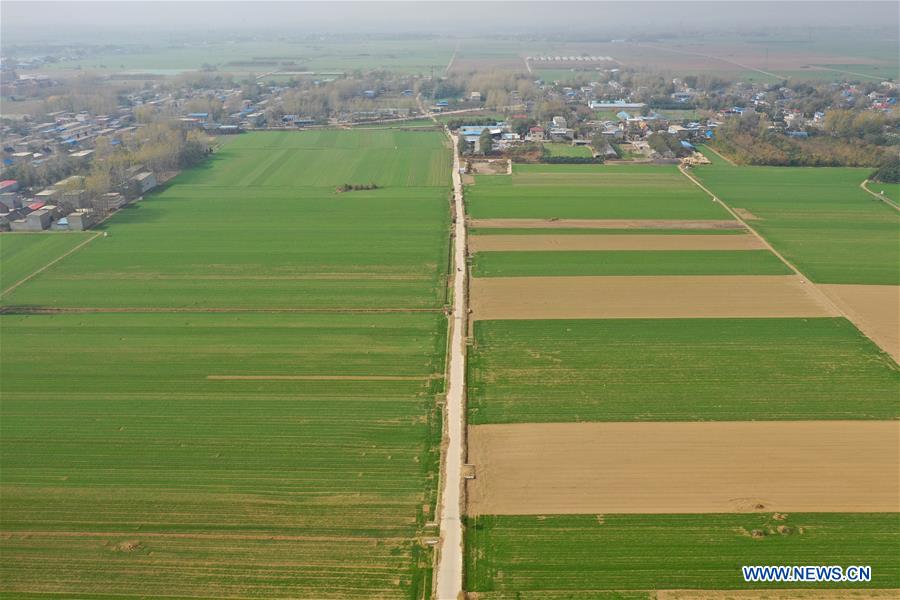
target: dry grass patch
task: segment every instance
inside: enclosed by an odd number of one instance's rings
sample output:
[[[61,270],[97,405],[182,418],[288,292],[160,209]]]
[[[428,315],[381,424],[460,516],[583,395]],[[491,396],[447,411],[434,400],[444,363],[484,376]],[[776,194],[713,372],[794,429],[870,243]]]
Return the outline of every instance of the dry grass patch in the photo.
[[[900,362],[900,287],[884,285],[840,285],[834,284],[818,286],[846,315],[860,330],[894,358],[894,360]]]
[[[720,513],[767,511],[808,512],[888,512],[900,509],[900,423],[893,421],[799,421],[791,422],[562,423],[478,425],[469,429],[469,461],[476,465],[476,480],[469,482],[469,514]]]
[[[896,589],[869,590],[837,589],[819,589],[800,590],[663,590],[656,593],[656,600],[892,600],[900,597],[900,590]]]
[[[838,316],[837,312],[822,294],[796,276],[622,276],[560,277],[508,277],[472,278],[470,285],[471,320],[502,319],[623,318],[759,317],[803,317]]]

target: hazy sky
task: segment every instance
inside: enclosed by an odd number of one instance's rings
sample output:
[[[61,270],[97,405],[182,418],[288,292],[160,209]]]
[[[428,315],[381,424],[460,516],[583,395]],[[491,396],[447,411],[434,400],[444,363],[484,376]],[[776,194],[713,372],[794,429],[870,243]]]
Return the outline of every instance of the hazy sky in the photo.
[[[782,2],[748,1],[683,2],[675,0],[634,2],[524,2],[502,1],[487,2],[441,1],[397,2],[358,1],[298,2],[196,0],[192,1],[80,1],[0,0],[0,19],[4,44],[37,41],[85,41],[121,43],[121,39],[108,39],[94,34],[145,39],[147,32],[212,32],[277,30],[301,33],[367,32],[372,33],[416,32],[457,33],[596,32],[599,36],[623,32],[713,28],[728,29],[788,25],[818,27],[875,25],[897,29],[899,3],[895,0],[881,2],[825,1],[817,0]]]

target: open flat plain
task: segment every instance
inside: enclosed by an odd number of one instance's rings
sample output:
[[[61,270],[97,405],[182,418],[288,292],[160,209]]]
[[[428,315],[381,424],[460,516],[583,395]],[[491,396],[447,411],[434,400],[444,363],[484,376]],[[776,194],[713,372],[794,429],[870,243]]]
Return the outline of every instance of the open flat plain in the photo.
[[[181,174],[163,190],[116,214],[101,227],[105,233],[3,296],[4,397],[0,414],[0,596],[11,598],[45,597],[88,598],[168,597],[424,599],[431,596],[432,551],[421,540],[433,534],[440,452],[441,412],[436,400],[443,390],[447,324],[445,315],[449,212],[449,152],[441,132],[355,131],[251,133],[229,141],[207,165]],[[41,255],[61,255],[81,236],[24,237],[4,234],[3,268],[18,278],[42,263],[18,243],[61,242]],[[337,193],[340,184],[377,182],[378,190]],[[49,376],[34,376],[35,361],[53,366]]]

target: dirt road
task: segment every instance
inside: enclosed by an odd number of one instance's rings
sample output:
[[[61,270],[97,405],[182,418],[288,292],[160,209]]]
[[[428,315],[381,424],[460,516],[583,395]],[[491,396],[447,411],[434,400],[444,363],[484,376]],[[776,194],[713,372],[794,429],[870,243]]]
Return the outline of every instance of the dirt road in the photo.
[[[462,589],[463,558],[461,513],[462,467],[464,455],[464,393],[465,351],[464,340],[467,310],[465,282],[466,274],[466,236],[461,177],[459,173],[459,160],[456,152],[457,138],[450,134],[454,156],[452,177],[454,192],[455,222],[454,226],[453,303],[449,365],[449,381],[445,417],[444,454],[442,458],[442,486],[439,510],[441,532],[435,594],[436,600],[456,600]]]

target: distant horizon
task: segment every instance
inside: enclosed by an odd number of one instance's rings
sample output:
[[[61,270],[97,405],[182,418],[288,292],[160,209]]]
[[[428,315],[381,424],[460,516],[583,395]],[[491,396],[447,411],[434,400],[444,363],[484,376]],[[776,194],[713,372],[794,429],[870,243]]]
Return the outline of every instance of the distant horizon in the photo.
[[[698,31],[749,31],[764,27],[774,32],[809,27],[821,27],[892,32],[896,38],[900,7],[897,2],[876,0],[850,3],[825,0],[793,0],[785,3],[762,0],[711,1],[639,0],[641,7],[636,11],[634,2],[568,0],[564,2],[532,2],[497,0],[479,3],[476,11],[472,12],[472,1],[430,2],[341,0],[340,10],[335,10],[335,2],[299,2],[288,0],[267,0],[261,3],[244,0],[193,0],[159,11],[160,3],[173,4],[168,0],[89,1],[73,0],[33,1],[5,0],[0,3],[2,46],[36,43],[96,43],[96,34],[121,35],[124,39],[142,43],[150,35],[175,36],[201,33],[199,39],[234,34],[252,35],[266,32],[282,34],[373,34],[500,35],[588,35],[597,40],[614,35],[651,34]]]

